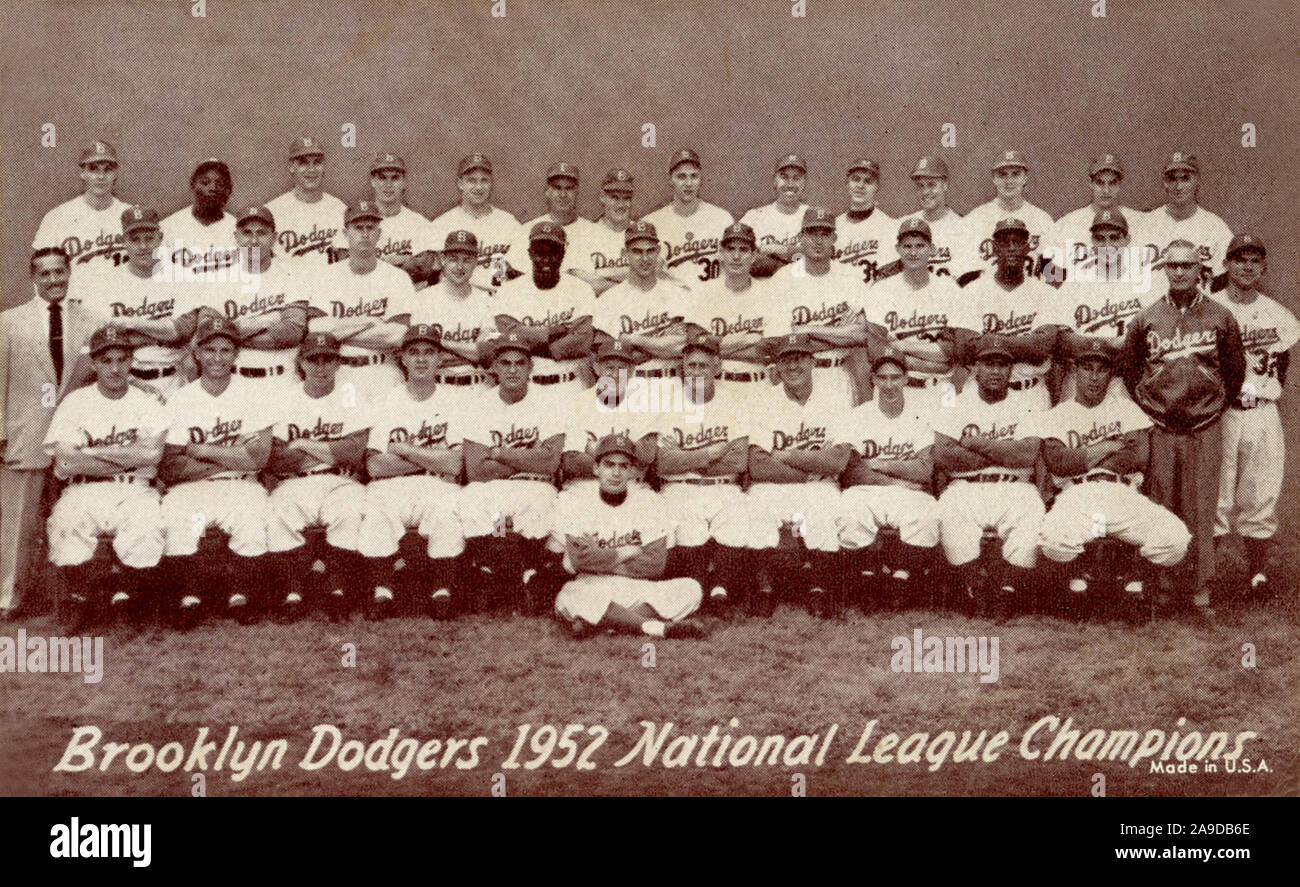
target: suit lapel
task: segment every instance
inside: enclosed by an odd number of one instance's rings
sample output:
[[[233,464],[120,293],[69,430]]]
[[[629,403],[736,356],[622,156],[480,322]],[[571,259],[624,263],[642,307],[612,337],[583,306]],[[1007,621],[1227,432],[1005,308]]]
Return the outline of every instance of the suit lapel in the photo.
[[[28,333],[24,338],[29,349],[30,359],[38,366],[45,382],[56,384],[55,370],[49,348],[48,323],[48,312],[47,303],[37,295],[29,303]]]

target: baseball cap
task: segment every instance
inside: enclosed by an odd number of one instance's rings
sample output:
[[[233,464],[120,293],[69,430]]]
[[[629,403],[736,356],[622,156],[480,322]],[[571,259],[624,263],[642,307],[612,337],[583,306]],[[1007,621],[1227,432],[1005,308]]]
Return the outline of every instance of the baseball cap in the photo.
[[[1112,365],[1118,358],[1118,349],[1101,337],[1091,336],[1083,336],[1072,332],[1068,334],[1067,344],[1068,352],[1072,360],[1077,361],[1092,358],[1099,358]]]
[[[625,245],[629,245],[637,240],[653,240],[658,242],[657,230],[653,224],[644,220],[637,220],[628,226],[625,232]]]
[[[632,192],[634,179],[626,169],[620,168],[615,168],[606,173],[602,183],[602,190],[609,192]]]
[[[993,235],[995,238],[1000,234],[1008,232],[1021,232],[1028,238],[1029,232],[1027,226],[1020,218],[1008,217],[999,220],[995,225]]]
[[[1227,247],[1226,254],[1229,258],[1239,252],[1254,250],[1258,252],[1262,257],[1266,257],[1266,250],[1263,241],[1255,235],[1248,233],[1244,233],[1234,236]]]
[[[576,184],[579,180],[579,172],[577,167],[567,162],[557,162],[548,169],[546,178],[548,183],[555,178],[566,177],[573,179]]]
[[[209,157],[197,163],[191,175],[191,183],[197,176],[210,169],[218,169],[229,180],[231,176],[228,165],[223,161],[215,157]]]
[[[942,158],[934,155],[926,155],[919,158],[910,178],[948,178],[949,172],[946,163]]]
[[[97,140],[84,147],[81,152],[78,163],[82,165],[103,160],[107,160],[117,164],[116,151],[112,145],[106,142]]]
[[[275,227],[275,220],[271,211],[266,207],[262,205],[256,205],[245,208],[237,214],[236,228],[242,225],[247,221],[257,219],[263,221],[274,229]]]
[[[372,160],[369,170],[371,174],[384,169],[395,169],[404,173],[406,172],[405,162],[401,157],[392,153],[385,152],[381,152],[376,154]]]
[[[634,358],[630,350],[630,346],[626,345],[621,339],[607,339],[597,346],[594,357],[599,361],[610,359],[620,359],[630,363],[634,362]]]
[[[845,173],[850,174],[856,171],[864,171],[869,173],[874,177],[878,179],[880,175],[880,168],[878,162],[872,159],[860,158],[852,162]]]
[[[917,217],[912,217],[903,220],[900,226],[897,239],[901,241],[902,238],[907,235],[917,235],[922,236],[929,242],[933,243],[933,237],[931,229],[927,222],[923,218]]]
[[[238,346],[240,339],[238,329],[233,322],[222,316],[207,315],[200,322],[197,329],[195,339],[195,345],[200,346],[213,338],[225,337]]]
[[[295,139],[291,146],[289,154],[289,159],[294,159],[306,156],[323,156],[324,152],[323,147],[319,139],[309,136],[302,136]]]
[[[531,353],[529,345],[518,332],[511,332],[491,341],[489,348],[490,360],[494,361],[503,352],[512,350],[527,354]]]
[[[122,213],[121,218],[123,233],[128,234],[134,230],[143,228],[160,229],[159,217],[155,210],[139,206],[131,206]]]
[[[460,176],[476,169],[482,170],[490,174],[493,172],[490,160],[484,155],[480,153],[474,153],[462,159],[458,165],[457,171],[457,175]]]
[[[1100,227],[1113,227],[1127,234],[1129,231],[1128,223],[1123,213],[1117,210],[1110,210],[1108,209],[1097,212],[1090,226],[1090,231],[1095,230]]]
[[[814,353],[809,336],[805,333],[794,333],[782,337],[777,349],[776,355],[778,359],[793,353],[810,354]]]
[[[998,159],[990,169],[994,172],[1002,168],[1013,167],[1019,167],[1028,170],[1028,165],[1025,156],[1022,151],[1014,150],[1006,150],[1001,153]]]
[[[635,461],[636,457],[635,443],[627,436],[620,434],[611,434],[604,437],[599,441],[593,454],[593,460],[598,463],[604,457],[611,454],[622,454]]]
[[[95,331],[90,338],[89,347],[89,352],[92,358],[104,351],[114,348],[121,348],[130,351],[134,351],[135,345],[132,341],[128,330],[122,327],[109,324]]]
[[[416,342],[424,342],[441,345],[441,327],[436,324],[429,324],[421,323],[409,325],[403,335],[399,348],[403,349]]]
[[[340,349],[340,343],[333,334],[325,332],[319,332],[308,334],[300,345],[299,350],[299,357],[306,358],[321,354],[339,355]]]
[[[529,242],[550,241],[564,246],[567,241],[566,235],[562,226],[548,221],[542,221],[534,225],[530,231]]]
[[[382,221],[383,217],[374,202],[362,200],[351,205],[345,210],[344,223],[345,227],[358,219],[369,218]]]
[[[871,362],[871,370],[874,374],[883,364],[892,362],[899,367],[902,371],[906,372],[907,368],[904,355],[899,351],[891,347],[887,347],[874,357]]]
[[[1174,151],[1169,157],[1164,167],[1162,175],[1178,170],[1186,170],[1199,173],[1199,164],[1195,156],[1186,152],[1178,151]]]
[[[1100,156],[1092,161],[1089,167],[1088,174],[1090,178],[1102,171],[1108,170],[1114,172],[1122,178],[1124,174],[1123,166],[1117,155],[1108,153]]]
[[[478,242],[476,236],[471,232],[463,230],[457,230],[448,233],[445,239],[443,252],[468,252],[478,256]]]
[[[835,230],[835,216],[831,211],[821,207],[809,207],[805,212],[801,227],[803,231],[818,229],[824,229]]]
[[[756,235],[753,228],[747,224],[740,222],[736,222],[725,228],[719,245],[726,246],[729,242],[740,241],[756,247]]]
[[[986,333],[976,339],[974,345],[974,354],[976,361],[992,356],[1001,356],[1010,361],[1015,359],[1011,350],[1006,335],[994,333]]]
[[[774,172],[779,174],[782,170],[789,167],[794,167],[807,174],[807,166],[801,155],[795,153],[791,153],[784,156],[776,161]]]
[[[676,167],[682,163],[691,163],[699,167],[701,164],[698,154],[693,150],[689,149],[681,149],[675,153],[669,163],[668,170],[670,174],[674,171]]]
[[[711,354],[716,356],[720,354],[720,342],[718,338],[710,335],[698,329],[689,329],[682,347],[683,356],[689,351],[695,349],[704,350]]]

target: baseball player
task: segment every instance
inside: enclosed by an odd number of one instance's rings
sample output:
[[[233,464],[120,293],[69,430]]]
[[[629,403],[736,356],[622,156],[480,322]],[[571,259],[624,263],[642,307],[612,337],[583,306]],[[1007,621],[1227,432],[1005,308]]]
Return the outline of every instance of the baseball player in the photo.
[[[1163,262],[1169,289],[1163,297],[1141,311],[1128,325],[1121,364],[1131,396],[1154,422],[1146,491],[1153,500],[1178,514],[1192,534],[1194,546],[1184,564],[1196,617],[1202,622],[1214,622],[1208,585],[1214,569],[1213,533],[1222,472],[1221,415],[1240,395],[1246,369],[1240,329],[1231,311],[1207,296],[1198,285],[1203,261],[1198,247],[1190,241],[1178,240],[1166,247]]]
[[[228,268],[235,263],[235,217],[224,210],[233,189],[230,170],[225,161],[212,157],[199,162],[190,176],[190,186],[193,196],[193,203],[162,219],[163,257],[193,276],[210,281],[217,272]]]
[[[1285,383],[1290,351],[1300,337],[1300,325],[1290,311],[1260,291],[1259,282],[1267,268],[1265,244],[1254,234],[1234,236],[1227,250],[1228,286],[1216,298],[1231,311],[1239,325],[1246,356],[1246,378],[1240,395],[1223,414],[1223,468],[1215,526],[1216,537],[1221,538],[1235,530],[1242,538],[1246,552],[1252,593],[1263,594],[1268,586],[1268,560],[1278,526],[1276,512],[1285,462],[1284,434],[1277,406]]]
[[[1069,563],[1077,559],[1088,542],[1104,535],[1132,544],[1150,567],[1130,580],[1124,590],[1132,594],[1144,593],[1144,574],[1182,562],[1192,537],[1180,519],[1166,508],[1151,501],[1138,491],[1149,454],[1150,418],[1127,397],[1112,390],[1110,384],[1119,349],[1103,338],[1069,335],[1069,350],[1077,378],[1076,396],[1035,417],[1034,426],[1044,442],[1043,455],[1054,485],[1061,490],[1039,528],[1042,553],[1054,562]],[[1081,593],[1088,591],[1088,576],[1076,574],[1069,582],[1070,592]]]
[[[486,155],[476,152],[463,158],[457,166],[457,184],[460,194],[460,202],[431,222],[431,242],[435,244],[445,241],[453,231],[466,231],[475,236],[478,245],[477,266],[490,272],[494,258],[507,256],[519,232],[519,221],[513,214],[492,204],[493,170],[491,162]]]
[[[735,221],[728,211],[700,199],[702,165],[699,156],[692,149],[681,149],[672,156],[668,167],[673,193],[672,203],[646,215],[644,220],[655,227],[662,245],[667,271],[688,286],[694,281],[705,282],[718,278],[721,273],[718,234]]]
[[[555,600],[555,609],[575,637],[583,637],[601,628],[655,637],[703,638],[706,634],[702,625],[689,617],[698,609],[703,595],[698,581],[687,577],[662,579],[668,554],[673,544],[673,522],[665,503],[649,489],[630,482],[636,470],[636,447],[629,438],[610,436],[602,439],[595,452],[598,483],[563,492],[556,503],[553,531],[547,544],[550,551],[563,554],[564,569],[574,577],[564,584]]]
[[[272,446],[266,472],[275,483],[270,493],[267,539],[269,553],[287,556],[283,558],[288,574],[283,587],[288,589],[281,605],[287,617],[302,605],[301,582],[308,574],[313,555],[319,557],[327,583],[326,610],[335,620],[348,612],[348,579],[360,571],[357,549],[366,491],[361,483],[370,428],[369,418],[335,385],[340,351],[338,340],[328,333],[315,333],[305,338],[299,348],[296,370],[303,383],[288,388],[287,396],[275,406],[280,418],[272,428]],[[318,553],[305,548],[304,528],[320,525],[326,529],[326,551]]]
[[[924,219],[931,229],[934,251],[930,261],[930,273],[942,276],[950,276],[960,284],[966,274],[981,267],[977,246],[984,234],[976,234],[964,221],[963,217],[947,204],[949,171],[946,162],[939,156],[927,155],[920,158],[910,176],[917,190],[920,210],[908,217]],[[884,265],[878,272],[877,277],[887,276],[900,270],[900,266]]]
[[[427,542],[428,589],[407,595],[407,609],[425,608],[438,618],[446,618],[454,609],[453,592],[467,591],[470,578],[464,563],[465,540],[459,517],[460,479],[463,467],[463,437],[460,422],[477,407],[477,401],[467,401],[461,390],[438,386],[440,333],[434,325],[414,323],[405,331],[398,359],[406,383],[389,391],[374,410],[367,459],[368,477],[357,551],[366,558],[371,600],[366,613],[372,618],[381,618],[400,607],[396,595],[407,565],[396,560],[401,539],[408,529],[416,529]]]
[[[379,258],[406,271],[414,282],[424,282],[437,264],[436,251],[441,242],[428,219],[404,204],[407,182],[407,174],[404,159],[390,151],[375,154],[370,166],[370,183],[373,199],[371,204],[379,213],[379,239],[375,247]],[[338,244],[352,250],[345,222],[344,241]],[[339,261],[348,254],[335,250],[334,258]]]
[[[447,233],[443,247],[440,280],[419,297],[419,306],[412,321],[431,325],[441,333],[441,366],[436,377],[438,384],[457,385],[487,385],[491,383],[490,375],[477,366],[479,342],[496,330],[496,300],[486,291],[474,285],[471,281],[481,255],[479,241],[471,231],[454,230]]]
[[[1008,567],[1000,583],[1004,598],[1029,589],[1030,570],[1036,565],[1040,524],[1044,513],[1044,505],[1032,478],[1042,444],[1036,427],[1033,407],[1009,395],[1009,384],[1017,358],[1011,337],[995,333],[980,336],[974,344],[974,382],[963,389],[952,406],[932,413],[935,441],[933,455],[935,463],[951,480],[938,499],[941,544],[948,562],[959,569],[967,597],[986,604],[976,575],[982,531],[993,527],[1002,541],[1002,557]]]
[[[225,564],[196,558],[200,538],[208,527],[217,527],[229,534],[229,550],[247,564],[267,553],[268,496],[256,476],[266,465],[270,450],[274,408],[248,381],[232,373],[241,338],[237,327],[222,317],[204,317],[193,340],[200,377],[179,389],[166,403],[170,422],[159,474],[168,488],[161,503],[168,566],[173,586],[180,589],[179,628],[190,628],[199,616],[202,597],[221,585]],[[228,591],[227,608],[236,615],[247,613],[248,598],[242,591]],[[236,581],[235,589],[247,586]]]
[[[121,264],[126,258],[124,246],[119,233],[119,220],[128,205],[114,195],[118,166],[115,150],[109,143],[97,140],[84,148],[79,155],[80,177],[84,185],[83,193],[49,210],[42,219],[32,243],[33,250],[50,246],[60,246],[79,272],[87,266],[114,267]]]
[[[347,260],[323,268],[315,278],[315,288],[308,325],[308,332],[330,332],[341,342],[339,383],[354,385],[358,397],[376,397],[400,383],[400,374],[389,358],[389,352],[399,344],[407,322],[419,308],[411,278],[392,264],[380,261],[379,246],[384,219],[376,203],[361,201],[349,207],[344,216],[344,231],[348,244]]]
[[[999,221],[994,228],[992,237],[999,266],[993,275],[981,275],[963,288],[961,302],[965,309],[953,326],[980,334],[997,333],[1005,335],[1016,360],[1009,381],[1011,402],[1019,402],[1030,409],[1043,411],[1053,403],[1047,380],[1058,333],[1057,327],[1046,322],[1044,310],[1055,298],[1056,292],[1040,279],[1026,274],[1026,257],[1029,252],[1030,234],[1022,219],[1008,218]]]
[[[578,214],[577,204],[579,181],[579,169],[568,162],[558,162],[550,166],[547,172],[545,193],[548,210],[546,214],[524,223],[514,241],[506,260],[511,269],[525,276],[531,272],[531,233],[537,225],[546,222],[563,229],[566,243],[570,248],[566,252],[567,260],[562,268],[581,267],[580,256],[585,255],[585,244],[593,239],[592,223]]]
[[[647,380],[633,378],[634,360],[633,349],[620,340],[611,338],[603,341],[596,347],[594,365],[597,381],[594,386],[575,395],[566,429],[562,466],[562,485],[564,489],[595,481],[593,451],[600,440],[612,434],[631,438],[639,448],[638,466],[645,468],[654,463],[656,411],[665,407],[660,399],[670,390],[662,386],[651,399]]]
[[[779,158],[775,165],[773,182],[776,198],[772,203],[751,209],[739,220],[754,229],[763,258],[756,262],[755,273],[759,276],[768,276],[783,264],[792,260],[796,251],[803,218],[808,208],[802,201],[807,175],[807,165],[800,155],[792,153]]]
[[[567,236],[563,227],[551,221],[543,221],[533,225],[528,235],[529,273],[515,278],[501,286],[494,298],[502,314],[498,316],[497,328],[504,332],[515,332],[529,342],[535,356],[532,362],[532,383],[541,386],[564,385],[567,389],[580,380],[583,386],[591,381],[581,377],[591,353],[592,337],[591,320],[596,308],[596,295],[588,284],[574,276],[560,273],[567,248]]]
[[[716,610],[748,593],[745,549],[749,541],[747,504],[740,484],[748,466],[749,442],[746,429],[750,402],[741,383],[718,381],[721,367],[720,344],[718,338],[692,330],[685,339],[681,358],[682,402],[655,414],[658,429],[656,467],[661,486],[660,495],[676,523],[674,546],[669,553],[669,575],[688,575],[709,590],[706,606]]]
[[[208,306],[234,323],[243,337],[235,372],[245,378],[259,380],[259,388],[271,383],[277,385],[293,378],[296,346],[301,342],[306,328],[314,275],[301,264],[289,260],[275,252],[279,240],[276,218],[267,206],[251,206],[237,214],[235,238],[240,251],[236,272],[229,281],[210,284],[205,295]]]
[[[1164,167],[1162,177],[1167,200],[1165,204],[1152,210],[1143,218],[1141,228],[1145,262],[1153,262],[1164,257],[1166,248],[1173,240],[1184,239],[1193,243],[1202,266],[1200,276],[1202,285],[1208,287],[1224,270],[1225,250],[1233,234],[1222,218],[1198,204],[1200,176],[1198,160],[1195,156],[1179,150],[1171,154]]]
[[[158,399],[129,384],[132,346],[128,330],[108,325],[93,333],[89,347],[97,378],[96,384],[71,391],[56,409],[44,441],[45,450],[53,457],[55,477],[67,483],[47,519],[50,560],[58,569],[69,600],[84,607],[97,584],[89,574],[99,534],[110,533],[118,560],[125,569],[107,591],[111,609],[116,610],[129,601],[132,592],[145,584],[145,572],[160,564],[164,541],[158,493],[152,488],[167,429],[167,418]]]
[[[1043,238],[1051,232],[1055,224],[1050,214],[1025,200],[1024,191],[1030,174],[1024,153],[1017,150],[1005,150],[990,169],[996,192],[995,198],[971,210],[963,219],[968,229],[978,235],[993,230],[997,222],[1008,217],[1018,218],[1025,222],[1029,235],[1029,251],[1026,261],[1028,274],[1035,274],[1039,269]],[[983,270],[992,272],[997,262],[991,236],[984,235],[977,247]]]
[[[959,338],[964,345],[976,334],[970,329],[958,330],[956,325],[971,314],[965,307],[965,296],[949,276],[931,273],[929,265],[934,249],[930,227],[923,219],[913,217],[904,220],[898,227],[895,251],[900,256],[901,272],[881,279],[874,285],[866,302],[866,319],[886,331],[888,348],[900,356],[907,372],[906,386],[915,390],[907,393],[914,411],[924,411],[937,405],[934,399],[956,386],[955,372]]]
[[[322,142],[312,135],[295,138],[290,148],[287,168],[294,185],[290,190],[270,200],[265,206],[277,224],[274,243],[278,246],[280,255],[286,258],[306,259],[318,267],[330,261],[329,253],[342,233],[338,223],[347,208],[342,200],[324,190],[325,156]]]
[[[1051,261],[1068,277],[1070,268],[1092,256],[1092,224],[1100,213],[1108,211],[1117,213],[1133,226],[1145,215],[1141,211],[1123,206],[1121,202],[1121,194],[1124,171],[1120,158],[1114,154],[1109,153],[1098,156],[1088,167],[1089,184],[1093,200],[1087,205],[1067,213],[1058,220],[1044,243],[1044,258]]]
[[[623,250],[625,233],[631,222],[631,210],[634,194],[634,179],[626,169],[614,168],[607,173],[602,184],[601,201],[604,212],[588,228],[586,241],[574,247],[576,251],[567,271],[592,286],[597,295],[627,278],[627,260]]]
[[[555,480],[563,452],[568,402],[553,388],[531,386],[532,360],[526,337],[512,331],[488,343],[491,371],[498,381],[495,391],[478,400],[464,417],[464,456],[468,485],[462,490],[460,514],[468,555],[490,574],[481,580],[480,600],[502,599],[518,593],[541,562],[556,496]]]
[[[839,510],[840,490],[838,480],[850,457],[848,442],[835,436],[836,427],[852,403],[840,389],[820,383],[815,374],[814,344],[806,334],[794,333],[781,337],[776,348],[778,385],[758,409],[752,409],[748,432],[750,485],[746,493],[749,533],[748,547],[766,552],[758,579],[758,592],[752,599],[755,614],[770,617],[776,601],[771,585],[784,590],[797,583],[794,573],[806,560],[812,567],[810,605],[818,614],[837,615],[843,605],[837,557],[839,547],[836,520]],[[783,530],[794,539],[794,548],[781,548]]]
[[[854,449],[844,475],[845,487],[841,492],[837,531],[842,550],[859,556],[850,558],[850,575],[876,572],[887,566],[892,581],[903,584],[918,574],[939,542],[939,514],[933,491],[933,410],[920,411],[910,401],[906,355],[887,349],[872,361],[874,398],[844,414],[838,432]],[[882,557],[869,550],[884,527],[897,529],[902,544],[898,551]]]
[[[837,236],[835,260],[861,269],[864,283],[874,282],[878,269],[895,261],[897,257],[893,248],[898,221],[884,213],[876,204],[876,195],[879,184],[880,166],[874,159],[861,158],[854,161],[847,170],[848,209],[835,219]]]

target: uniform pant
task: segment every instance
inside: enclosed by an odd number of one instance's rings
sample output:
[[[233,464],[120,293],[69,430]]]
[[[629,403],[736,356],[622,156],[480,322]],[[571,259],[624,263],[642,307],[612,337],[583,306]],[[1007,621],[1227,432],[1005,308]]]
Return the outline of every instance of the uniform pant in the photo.
[[[1198,596],[1197,605],[1208,604],[1208,582],[1214,571],[1214,527],[1221,477],[1221,423],[1217,422],[1193,434],[1176,434],[1157,427],[1152,430],[1146,494],[1155,502],[1168,508],[1181,519],[1193,536],[1187,562]]]
[[[547,481],[504,479],[471,483],[461,489],[459,513],[464,539],[500,534],[503,520],[508,517],[515,532],[528,539],[544,539],[550,534],[551,519],[557,493],[555,486]]]
[[[1173,566],[1183,560],[1192,536],[1180,519],[1166,508],[1153,502],[1129,485],[1117,482],[1086,482],[1073,484],[1060,493],[1041,524],[1040,543],[1043,554],[1053,561],[1063,563],[1072,561],[1082,553],[1086,544],[1096,538],[1108,536],[1136,546],[1141,556],[1157,566]]]
[[[270,508],[266,489],[252,479],[222,478],[182,483],[170,489],[162,498],[161,509],[165,533],[165,554],[169,556],[196,555],[200,538],[207,527],[216,527],[230,535],[229,547],[236,555],[255,557],[268,553],[267,528]]]
[[[146,483],[106,481],[74,484],[65,487],[47,521],[50,562],[59,567],[76,566],[88,562],[94,555],[100,533],[113,534],[113,549],[119,561],[127,567],[142,569],[157,566],[163,554],[164,536],[159,494]]]
[[[685,618],[698,610],[703,597],[702,588],[696,580],[688,578],[650,580],[613,575],[582,574],[568,581],[561,589],[556,599],[556,611],[567,620],[581,619],[593,625],[598,624],[613,603],[628,609],[647,604],[663,621],[675,621]]]
[[[951,565],[960,566],[974,561],[979,557],[981,536],[985,527],[995,529],[1002,542],[1002,558],[1013,566],[1032,568],[1036,565],[1040,525],[1045,509],[1037,488],[1029,482],[1013,481],[989,483],[954,479],[938,499],[940,535],[945,555]]]
[[[40,542],[41,522],[41,498],[46,476],[46,469],[28,470],[0,467],[0,500],[3,504],[0,516],[0,611],[12,608],[22,601],[24,590],[18,584],[26,578],[29,566],[35,561]]]
[[[842,491],[840,514],[837,524],[840,545],[847,550],[867,548],[874,543],[878,532],[882,527],[897,528],[903,544],[924,548],[937,546],[940,537],[938,501],[928,493],[900,486],[886,485],[858,485]]]
[[[1216,536],[1232,532],[1235,517],[1236,531],[1245,538],[1269,539],[1277,533],[1278,525],[1276,511],[1282,485],[1285,454],[1284,434],[1276,402],[1263,400],[1253,409],[1228,408],[1222,416],[1222,470],[1214,532]]]
[[[810,551],[837,552],[839,548],[837,521],[840,511],[840,492],[837,482],[819,480],[802,483],[754,483],[746,493],[746,508],[749,526],[747,547],[755,549],[778,548],[781,528],[787,524]]]
[[[366,496],[366,488],[354,479],[337,474],[324,473],[285,479],[270,493],[267,532],[268,551],[281,552],[295,549],[306,543],[302,532],[307,526],[322,525],[326,528],[326,544],[341,550],[356,551]]]
[[[373,480],[366,486],[363,517],[359,531],[358,551],[365,557],[377,558],[390,557],[398,552],[400,541],[407,529],[413,528],[428,541],[428,556],[434,559],[453,558],[465,550],[465,538],[459,515],[460,495],[462,488],[441,478],[428,475],[409,475]]]
[[[749,541],[750,531],[745,494],[737,484],[721,484],[707,485],[682,482],[666,482],[659,493],[676,521],[675,545],[690,547],[704,546],[711,538],[723,546],[744,547]]]

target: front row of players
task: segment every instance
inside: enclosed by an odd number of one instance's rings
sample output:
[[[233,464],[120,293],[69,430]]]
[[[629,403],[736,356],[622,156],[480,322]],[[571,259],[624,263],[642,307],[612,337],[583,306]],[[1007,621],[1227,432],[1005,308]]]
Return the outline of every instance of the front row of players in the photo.
[[[70,394],[55,414],[46,442],[65,487],[49,518],[51,558],[81,614],[97,613],[100,593],[110,612],[160,604],[183,627],[220,606],[244,621],[266,612],[288,620],[310,605],[339,618],[359,604],[371,618],[414,610],[440,616],[515,604],[533,613],[554,608],[579,635],[599,627],[670,636],[700,636],[692,614],[742,603],[755,615],[770,615],[781,595],[802,591],[818,614],[839,614],[850,594],[874,586],[847,579],[872,572],[902,581],[935,564],[930,554],[940,544],[960,588],[974,600],[1025,595],[1050,587],[1049,572],[1029,577],[1041,551],[1051,562],[1072,563],[1092,539],[1110,535],[1137,547],[1141,559],[1125,590],[1139,596],[1155,583],[1168,588],[1191,539],[1182,521],[1138,492],[1152,420],[1111,385],[1116,349],[1103,339],[1072,338],[1075,396],[1046,412],[1033,412],[1009,389],[1015,356],[1007,336],[986,333],[971,344],[972,381],[944,403],[915,404],[904,357],[887,349],[872,361],[873,400],[841,410],[816,371],[815,343],[800,332],[772,341],[776,378],[760,408],[722,379],[718,340],[688,333],[680,359],[680,402],[657,414],[631,410],[634,360],[620,340],[603,341],[595,355],[600,382],[587,392],[532,386],[530,345],[514,332],[491,341],[484,355],[497,387],[472,392],[436,381],[444,354],[436,325],[412,324],[402,339],[397,360],[405,382],[377,404],[358,403],[353,385],[337,383],[341,348],[331,333],[309,333],[297,352],[300,382],[283,402],[269,403],[232,369],[238,356],[239,328],[222,318],[204,318],[193,341],[199,377],[163,404],[129,382],[132,337],[115,326],[101,328],[89,343],[98,382]],[[1001,539],[1002,562],[991,572],[979,556],[986,527]],[[100,577],[106,559],[93,557],[101,534],[111,535],[120,570]],[[1081,570],[1053,576],[1074,591],[1087,590]],[[412,529],[427,544],[422,557],[400,546]],[[200,544],[213,527],[229,536],[229,547]],[[875,542],[886,527],[898,535],[886,554]]]

